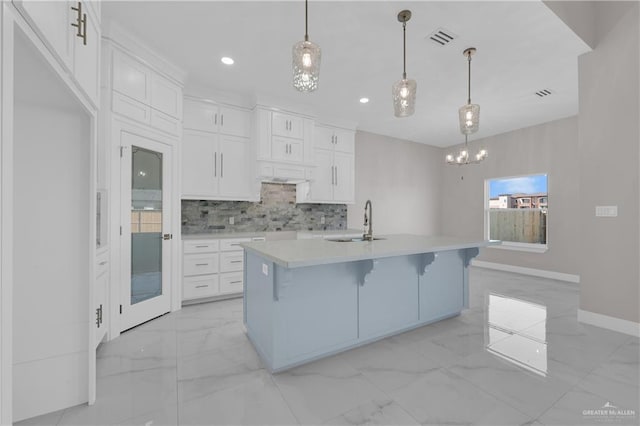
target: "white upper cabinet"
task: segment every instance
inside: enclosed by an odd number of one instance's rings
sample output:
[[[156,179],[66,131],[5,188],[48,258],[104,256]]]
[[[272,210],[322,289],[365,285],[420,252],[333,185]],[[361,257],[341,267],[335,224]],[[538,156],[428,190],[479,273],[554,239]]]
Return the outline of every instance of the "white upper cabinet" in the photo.
[[[272,134],[275,136],[280,136],[299,139],[304,139],[304,118],[295,115],[273,112],[272,115]]]
[[[349,130],[333,127],[318,125],[315,127],[314,140],[314,144],[315,148],[334,150],[349,153],[354,153],[354,132]]]
[[[250,113],[244,110],[227,106],[220,106],[212,102],[189,99],[184,100],[184,135],[182,147],[182,199],[239,200],[247,200],[256,198],[251,194],[252,187],[251,183],[255,174],[255,157],[251,157],[252,152],[250,135],[251,131]]]
[[[125,95],[144,104],[149,105],[151,98],[150,92],[151,88],[151,70],[136,60],[120,52],[114,52],[113,65],[113,90]]]
[[[96,107],[99,105],[99,69],[101,34],[98,18],[95,14],[95,7],[86,2],[13,0],[14,5],[62,65],[75,80],[79,87]]]
[[[355,194],[354,187],[355,182],[354,173],[354,147],[355,131],[323,125],[316,125],[314,132],[315,160],[315,178],[308,183],[308,187],[303,191],[298,191],[298,202],[331,203],[353,203]]]
[[[137,59],[119,50],[113,49],[112,84],[113,91],[112,104],[113,111],[131,120],[135,120],[148,125],[153,128],[175,136],[179,136],[182,128],[181,123],[183,112],[182,87],[161,75]]]
[[[153,73],[151,76],[151,90],[150,95],[151,99],[150,103],[151,107],[175,118],[182,119],[182,91],[179,86],[164,78],[157,74]]]
[[[99,24],[94,18],[92,14],[86,14],[86,23],[82,31],[87,35],[84,37],[74,37],[74,73],[79,84],[90,98],[95,102],[99,99],[100,81],[99,69],[100,51],[100,37]]]
[[[209,102],[185,99],[184,104],[184,128],[212,132],[217,132],[228,135],[243,137],[249,137],[251,132],[251,116],[249,111],[227,106],[222,106]]]

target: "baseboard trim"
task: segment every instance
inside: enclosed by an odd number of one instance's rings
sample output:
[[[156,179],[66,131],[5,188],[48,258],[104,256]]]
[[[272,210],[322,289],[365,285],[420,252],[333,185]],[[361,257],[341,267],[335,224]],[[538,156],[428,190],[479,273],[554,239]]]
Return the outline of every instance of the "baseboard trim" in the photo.
[[[574,283],[580,283],[580,276],[576,275],[558,272],[517,266],[513,265],[504,264],[482,261],[474,259],[471,264],[478,267],[516,273],[533,276],[557,280]]]
[[[636,337],[640,338],[640,323],[636,323],[632,321],[621,319],[580,309],[579,308],[577,314],[578,321],[587,324],[611,330]]]

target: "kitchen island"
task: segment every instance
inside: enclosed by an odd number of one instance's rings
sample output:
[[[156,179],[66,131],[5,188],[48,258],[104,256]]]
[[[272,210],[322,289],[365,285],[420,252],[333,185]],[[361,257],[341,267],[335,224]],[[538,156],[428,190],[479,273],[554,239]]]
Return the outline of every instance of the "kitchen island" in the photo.
[[[468,305],[468,264],[479,252],[479,248],[498,243],[493,241],[473,240],[445,236],[425,237],[410,235],[391,235],[372,241],[348,241],[310,240],[254,242],[244,244],[244,320],[249,338],[266,365],[273,373],[399,333],[457,315]]]

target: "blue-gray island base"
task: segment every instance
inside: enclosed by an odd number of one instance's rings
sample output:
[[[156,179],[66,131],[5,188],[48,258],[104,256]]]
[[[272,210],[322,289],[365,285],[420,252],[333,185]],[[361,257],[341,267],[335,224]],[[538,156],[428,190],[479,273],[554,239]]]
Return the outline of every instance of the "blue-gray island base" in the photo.
[[[319,240],[271,241],[242,244],[245,249],[244,274],[244,320],[248,336],[270,372],[277,372],[399,333],[457,315],[468,305],[468,267],[470,260],[478,254],[479,248],[498,243],[493,241],[476,241],[452,237],[424,237],[409,235],[393,235],[369,242],[338,242]]]

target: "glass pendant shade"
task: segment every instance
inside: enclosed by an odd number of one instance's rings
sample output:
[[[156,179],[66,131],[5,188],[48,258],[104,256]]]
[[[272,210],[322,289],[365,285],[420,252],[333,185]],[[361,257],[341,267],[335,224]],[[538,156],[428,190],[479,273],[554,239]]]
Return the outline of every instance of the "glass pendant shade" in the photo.
[[[410,116],[414,113],[417,87],[416,81],[411,79],[401,79],[392,86],[392,90],[394,109],[394,115],[397,117],[406,117]]]
[[[480,106],[477,104],[467,104],[459,108],[459,121],[461,134],[462,133],[466,135],[474,133],[478,131],[479,127],[479,122]]]
[[[296,43],[293,47],[292,52],[293,85],[299,92],[311,92],[317,89],[319,81],[319,76],[321,57],[321,50],[319,46],[307,40]]]

